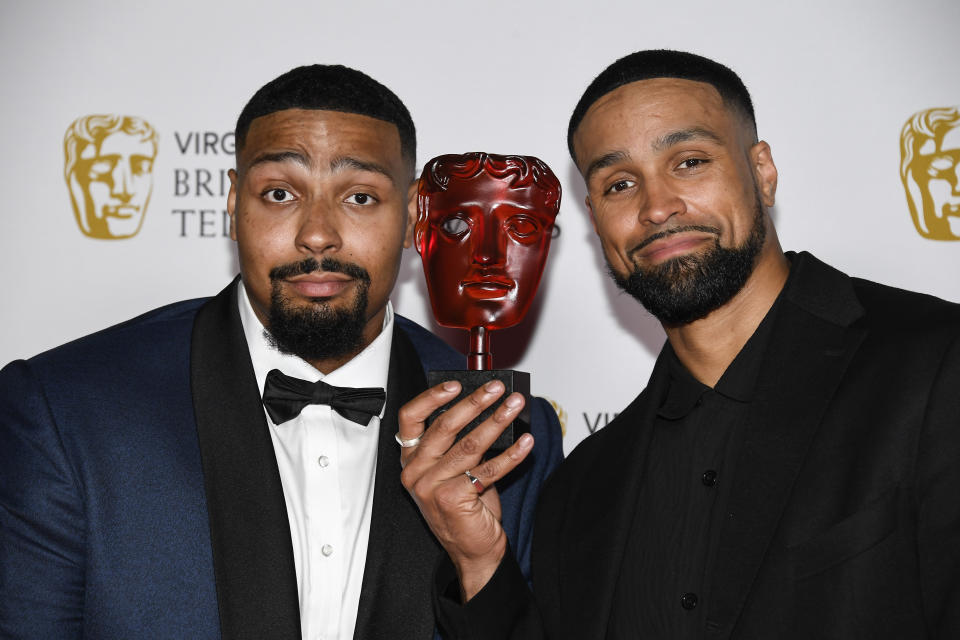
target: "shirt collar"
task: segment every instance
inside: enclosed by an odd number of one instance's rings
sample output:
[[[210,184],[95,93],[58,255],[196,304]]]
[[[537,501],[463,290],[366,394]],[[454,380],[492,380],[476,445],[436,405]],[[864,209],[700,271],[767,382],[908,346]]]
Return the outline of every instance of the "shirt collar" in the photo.
[[[776,318],[782,305],[781,301],[792,287],[793,271],[792,269],[785,286],[757,328],[725,371],[712,390],[694,377],[679,360],[668,341],[665,347],[670,385],[663,403],[658,411],[658,415],[669,420],[675,420],[685,417],[697,406],[704,394],[712,391],[726,398],[739,402],[746,403],[752,401],[755,394],[760,366],[772,333]]]
[[[392,341],[394,315],[391,302],[387,302],[383,325],[379,334],[366,348],[345,364],[326,375],[298,356],[281,353],[268,342],[265,329],[253,309],[241,280],[238,284],[238,302],[240,317],[259,389],[262,393],[267,373],[273,369],[279,369],[282,373],[311,382],[322,380],[337,387],[379,387],[387,389],[387,384]],[[383,417],[383,408],[378,417]]]

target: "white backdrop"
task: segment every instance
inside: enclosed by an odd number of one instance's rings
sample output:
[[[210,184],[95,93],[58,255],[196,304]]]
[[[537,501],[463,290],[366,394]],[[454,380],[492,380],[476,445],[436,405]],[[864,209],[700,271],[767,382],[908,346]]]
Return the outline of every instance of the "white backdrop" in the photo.
[[[563,181],[562,233],[554,244],[537,303],[524,325],[494,335],[496,365],[532,371],[534,392],[557,401],[566,413],[567,451],[626,404],[643,387],[664,336],[656,322],[609,283],[583,207],[584,189],[565,148],[566,119],[587,83],[612,60],[636,49],[661,47],[691,50],[717,59],[738,71],[753,94],[761,137],[770,142],[781,177],[774,217],[785,249],[806,249],[852,274],[960,301],[960,242],[924,240],[913,228],[898,171],[900,127],[916,111],[960,104],[960,3],[955,0],[778,3],[766,1],[687,2],[516,2],[294,2],[277,0],[267,3],[4,2],[0,11],[0,77],[3,81],[0,184],[6,205],[0,238],[3,301],[0,305],[0,362],[27,356],[169,302],[217,293],[237,271],[232,243],[222,235],[219,172],[233,166],[230,154],[180,151],[189,134],[231,132],[240,108],[259,86],[287,69],[310,62],[342,63],[365,71],[394,90],[408,104],[418,128],[420,164],[439,153],[478,151],[535,155],[547,161]],[[133,114],[148,120],[160,133],[152,196],[140,234],[126,240],[98,240],[83,236],[75,222],[63,173],[63,135],[75,117],[99,113]],[[409,251],[393,299],[399,312],[430,326],[431,319],[417,254]],[[211,194],[177,195],[177,170],[209,170]],[[465,338],[446,331],[443,335],[458,347]]]

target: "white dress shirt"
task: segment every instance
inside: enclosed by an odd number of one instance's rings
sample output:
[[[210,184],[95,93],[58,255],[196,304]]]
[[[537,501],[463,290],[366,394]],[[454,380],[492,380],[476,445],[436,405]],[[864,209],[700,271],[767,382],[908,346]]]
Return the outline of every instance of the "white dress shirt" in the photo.
[[[349,421],[325,405],[307,405],[298,417],[276,426],[265,412],[278,464],[290,526],[299,597],[302,637],[306,640],[349,640],[353,638],[367,550],[372,508],[379,428],[383,411],[366,426]],[[238,296],[241,318],[258,386],[262,393],[267,373],[273,369],[310,382],[322,380],[334,386],[386,388],[393,330],[393,307],[388,301],[383,327],[377,338],[352,360],[325,376],[302,358],[281,353],[269,344],[241,283]]]

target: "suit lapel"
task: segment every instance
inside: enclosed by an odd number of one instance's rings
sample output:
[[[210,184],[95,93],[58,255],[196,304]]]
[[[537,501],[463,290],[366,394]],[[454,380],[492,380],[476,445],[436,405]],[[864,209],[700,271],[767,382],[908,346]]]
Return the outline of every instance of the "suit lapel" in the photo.
[[[808,255],[794,260],[797,281],[784,302],[760,371],[753,417],[746,427],[719,543],[707,599],[706,628],[711,638],[727,638],[733,630],[776,529],[812,439],[851,359],[864,338],[864,330],[849,327],[862,313],[848,278]]]
[[[191,349],[191,385],[205,482],[222,638],[229,639],[300,638],[299,602],[289,525],[279,473],[238,311],[237,280],[200,309],[194,324]]]
[[[386,407],[380,427],[374,495],[368,548],[354,637],[363,640],[382,638],[433,638],[434,618],[430,595],[433,574],[441,549],[421,516],[417,507],[400,483],[400,449],[393,437],[398,430],[397,415],[400,407],[426,388],[426,380],[416,351],[404,332],[395,325],[391,353]]]
[[[569,504],[578,504],[578,512],[568,514],[559,548],[577,552],[560,552],[563,564],[559,578],[561,592],[560,601],[567,608],[564,617],[570,638],[601,638],[606,636],[610,612],[625,549],[634,518],[643,518],[637,507],[637,498],[652,434],[655,413],[666,391],[668,379],[665,359],[661,353],[651,374],[650,386],[605,429],[615,428],[616,432],[601,435],[615,438],[617,442],[604,444],[603,450],[606,455],[587,470],[588,476],[571,487],[578,495],[570,496]]]

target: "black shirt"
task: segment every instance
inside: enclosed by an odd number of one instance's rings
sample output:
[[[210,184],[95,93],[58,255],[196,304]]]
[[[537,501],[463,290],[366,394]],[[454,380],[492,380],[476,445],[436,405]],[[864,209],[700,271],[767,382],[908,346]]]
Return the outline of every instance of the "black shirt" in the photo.
[[[676,640],[701,637],[704,624],[704,586],[708,584],[719,529],[725,514],[730,483],[743,435],[742,426],[750,416],[758,372],[779,304],[775,304],[712,389],[695,379],[678,359],[668,342],[664,349],[670,385],[655,420],[636,511],[615,592],[608,631],[608,639]]]

